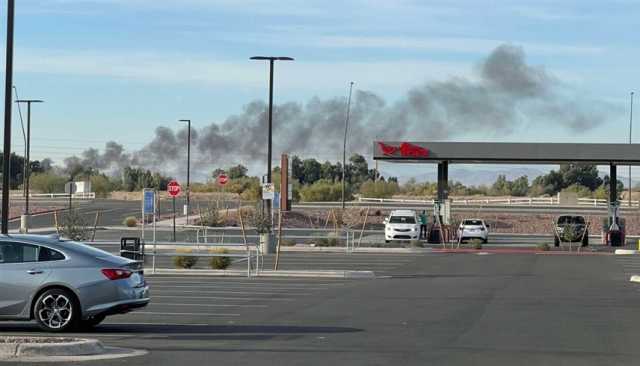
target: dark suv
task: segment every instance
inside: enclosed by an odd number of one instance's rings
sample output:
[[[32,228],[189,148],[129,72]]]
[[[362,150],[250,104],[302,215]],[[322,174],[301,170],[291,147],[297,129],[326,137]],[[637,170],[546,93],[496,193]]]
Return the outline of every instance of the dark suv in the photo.
[[[557,248],[560,244],[560,242],[581,242],[582,246],[588,246],[588,231],[585,218],[583,216],[573,215],[562,215],[557,218],[555,225],[554,243]]]

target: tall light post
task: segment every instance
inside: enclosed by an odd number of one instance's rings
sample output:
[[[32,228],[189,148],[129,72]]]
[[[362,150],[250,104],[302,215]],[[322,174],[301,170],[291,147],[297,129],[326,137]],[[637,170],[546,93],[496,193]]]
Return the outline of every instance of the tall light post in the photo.
[[[269,97],[268,120],[268,140],[267,163],[267,183],[272,183],[272,170],[271,166],[272,162],[272,121],[273,99],[273,89],[274,67],[274,61],[293,61],[294,59],[290,57],[283,57],[261,56],[255,56],[250,58],[250,60],[268,60],[270,67],[269,90]],[[267,202],[267,211],[270,218],[271,215],[271,202],[269,199]]]
[[[13,81],[13,56],[15,1],[16,0],[8,0],[7,4],[7,32],[6,55],[5,84],[5,102],[4,125],[3,167],[2,194],[2,201],[1,224],[0,232],[3,234],[8,234],[9,205],[10,177],[11,134],[12,91]]]
[[[632,142],[632,134],[633,112],[633,101],[634,93],[633,90],[630,94],[630,112],[629,133],[629,144],[633,143]],[[632,196],[631,198],[632,190],[631,168],[631,165],[629,165],[629,195],[628,202],[629,208],[631,208],[632,202]]]
[[[349,94],[348,99],[347,107],[345,124],[344,139],[343,148],[342,182],[342,209],[345,210],[345,182],[346,160],[346,150],[347,138],[348,128],[350,113],[350,106],[351,102],[352,90],[354,82],[350,82]]]
[[[186,198],[187,202],[186,206],[186,220],[187,226],[189,223],[190,197],[190,156],[191,134],[191,119],[182,119],[178,122],[186,122],[188,125],[188,133],[187,142],[188,140],[187,149],[187,187]]]
[[[28,218],[30,214],[29,207],[29,182],[31,166],[30,165],[30,136],[31,114],[31,103],[43,103],[43,100],[30,99],[26,99],[20,100],[20,99],[15,101],[18,103],[27,103],[27,121],[26,144],[26,167],[24,172],[25,178],[25,208],[26,222],[24,227],[25,231],[28,230]]]

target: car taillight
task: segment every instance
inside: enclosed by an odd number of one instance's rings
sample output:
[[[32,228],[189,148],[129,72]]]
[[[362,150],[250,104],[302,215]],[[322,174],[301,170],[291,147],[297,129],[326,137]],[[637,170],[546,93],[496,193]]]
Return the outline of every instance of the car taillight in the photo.
[[[116,280],[129,278],[132,274],[133,272],[129,270],[123,269],[102,269],[101,271],[104,276],[110,280]]]

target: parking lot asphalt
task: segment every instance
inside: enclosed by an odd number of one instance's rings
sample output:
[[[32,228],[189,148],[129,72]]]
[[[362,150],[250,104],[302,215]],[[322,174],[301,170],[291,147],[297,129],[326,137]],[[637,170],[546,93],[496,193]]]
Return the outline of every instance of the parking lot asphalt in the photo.
[[[152,304],[138,312],[112,317],[93,331],[74,335],[101,339],[107,345],[149,350],[149,354],[136,358],[82,363],[89,365],[327,365],[633,365],[640,357],[636,340],[640,338],[640,319],[637,315],[640,299],[637,284],[628,282],[629,274],[640,261],[609,255],[545,255],[529,254],[489,255],[467,254],[419,254],[393,268],[377,279],[353,280],[270,278],[226,278],[199,276],[148,276],[153,298]],[[0,323],[0,334],[45,335],[30,323]]]

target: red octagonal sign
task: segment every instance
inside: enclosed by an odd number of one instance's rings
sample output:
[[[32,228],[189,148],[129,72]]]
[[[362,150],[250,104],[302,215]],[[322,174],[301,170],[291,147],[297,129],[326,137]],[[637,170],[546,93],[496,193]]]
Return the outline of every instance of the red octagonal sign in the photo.
[[[167,191],[172,197],[176,197],[180,195],[181,191],[181,187],[179,183],[175,180],[173,180],[169,182],[167,186]]]
[[[224,174],[220,174],[217,179],[219,185],[224,185],[228,182],[229,178],[226,174],[222,173]]]

